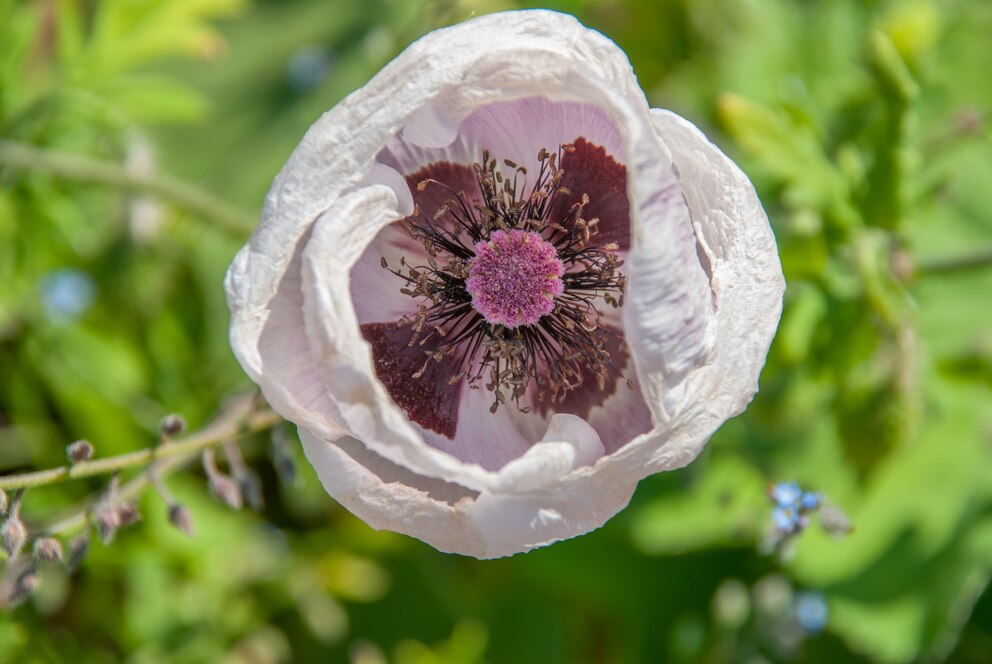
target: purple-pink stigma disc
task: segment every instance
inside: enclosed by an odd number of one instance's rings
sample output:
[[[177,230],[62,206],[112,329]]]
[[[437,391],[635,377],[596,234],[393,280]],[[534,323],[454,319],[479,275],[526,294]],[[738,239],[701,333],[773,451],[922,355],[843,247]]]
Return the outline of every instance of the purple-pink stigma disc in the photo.
[[[494,231],[487,241],[480,241],[474,246],[475,256],[470,262],[466,287],[472,298],[472,306],[491,324],[514,328],[523,325],[533,325],[553,310],[556,297],[564,291],[564,285],[561,279],[564,272],[564,266],[552,244],[544,240],[538,232],[515,230]]]

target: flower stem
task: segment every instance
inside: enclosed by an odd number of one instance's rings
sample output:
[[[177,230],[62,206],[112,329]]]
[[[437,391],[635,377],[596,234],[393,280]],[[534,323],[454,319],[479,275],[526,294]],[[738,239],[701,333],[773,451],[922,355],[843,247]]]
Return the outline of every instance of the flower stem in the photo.
[[[195,186],[172,177],[160,175],[150,175],[134,172],[121,165],[66,152],[44,149],[18,142],[0,140],[0,165],[18,169],[43,172],[67,179],[109,185],[128,190],[142,191],[162,198],[189,212],[213,221],[219,226],[234,233],[245,234],[254,227],[256,220],[253,216],[235,208],[223,200]]]
[[[959,272],[992,267],[992,249],[967,255],[932,260],[927,262],[923,262],[916,266],[915,272],[919,276],[926,276]]]
[[[164,459],[178,458],[184,460],[202,450],[229,439],[251,432],[267,429],[281,421],[280,416],[270,409],[251,413],[242,412],[226,413],[202,430],[183,439],[125,454],[39,471],[12,475],[0,476],[0,489],[8,490],[42,486],[68,480],[110,473]]]

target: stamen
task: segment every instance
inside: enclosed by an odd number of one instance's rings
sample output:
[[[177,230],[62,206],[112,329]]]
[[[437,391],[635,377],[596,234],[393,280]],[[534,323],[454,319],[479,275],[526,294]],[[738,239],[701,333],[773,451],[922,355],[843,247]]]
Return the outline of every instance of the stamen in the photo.
[[[400,321],[412,329],[409,345],[424,347],[425,363],[412,377],[420,378],[432,362],[446,361],[453,370],[449,385],[465,380],[476,390],[485,375],[485,388],[494,394],[491,411],[512,400],[522,412],[530,409],[519,402],[533,384],[538,401],[560,402],[567,393],[590,379],[603,391],[611,374],[622,377],[605,346],[614,332],[602,325],[598,303],[622,307],[625,284],[616,242],[596,247],[599,219],[583,219],[583,212],[591,200],[585,193],[571,206],[555,205],[556,200],[573,193],[560,185],[565,172],[560,167],[562,153],[575,152],[575,146],[562,144],[556,154],[542,148],[537,155],[538,167],[528,192],[528,170],[507,158],[501,163],[513,173],[506,175],[484,149],[481,161],[472,165],[482,199],[475,201],[439,180],[425,179],[417,184],[417,191],[439,186],[451,196],[431,212],[418,208],[404,222],[411,235],[425,244],[428,265],[411,265],[403,258],[398,269],[391,269],[383,258],[382,266],[406,282],[400,291],[422,301],[417,313]],[[552,210],[566,209],[555,219]]]

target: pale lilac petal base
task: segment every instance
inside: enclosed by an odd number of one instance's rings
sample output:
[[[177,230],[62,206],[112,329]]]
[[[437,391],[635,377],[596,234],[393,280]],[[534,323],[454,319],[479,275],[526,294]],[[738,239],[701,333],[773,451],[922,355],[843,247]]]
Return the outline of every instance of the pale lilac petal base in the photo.
[[[453,127],[455,135],[450,135],[451,129],[426,120],[423,116],[412,118],[401,133],[394,137],[376,159],[402,173],[412,173],[427,164],[439,161],[466,164],[480,162],[484,148],[499,162],[510,158],[521,165],[536,164],[537,153],[543,148],[556,153],[560,145],[572,142],[580,136],[603,148],[621,162],[626,160],[621,136],[608,112],[599,105],[570,101],[553,101],[545,96],[528,96],[517,99],[493,102],[480,106]]]
[[[393,323],[405,316],[416,314],[418,301],[400,292],[403,283],[400,278],[382,266],[382,260],[386,259],[388,267],[394,270],[401,269],[401,258],[414,265],[426,263],[427,257],[423,244],[413,239],[408,231],[400,223],[393,223],[382,228],[355,264],[350,273],[350,291],[359,324],[378,323]]]

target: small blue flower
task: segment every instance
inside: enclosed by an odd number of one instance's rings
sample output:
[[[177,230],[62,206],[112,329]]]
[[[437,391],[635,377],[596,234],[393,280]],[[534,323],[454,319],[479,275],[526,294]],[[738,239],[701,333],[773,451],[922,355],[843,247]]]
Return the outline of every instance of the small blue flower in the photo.
[[[822,499],[821,495],[815,492],[805,491],[799,500],[799,506],[802,511],[812,511],[817,509],[821,506]]]
[[[53,271],[46,274],[41,278],[40,289],[41,303],[49,319],[58,322],[68,322],[79,318],[90,308],[96,296],[96,284],[90,275],[80,270],[67,268]]]
[[[288,85],[297,92],[305,92],[318,86],[326,77],[331,66],[331,60],[327,53],[319,47],[311,46],[306,46],[295,52],[288,63],[286,73]]]
[[[828,608],[823,594],[815,591],[807,591],[797,595],[794,609],[796,618],[800,625],[809,633],[817,633],[823,630],[827,623],[828,617]]]
[[[791,508],[796,508],[799,500],[803,493],[799,486],[794,482],[783,482],[772,486],[768,492],[773,501],[777,503],[780,507]]]
[[[789,507],[780,507],[774,509],[772,515],[773,522],[777,530],[784,533],[790,533],[796,530],[800,527],[800,516],[797,510]]]
[[[796,482],[780,482],[768,486],[767,493],[774,504],[772,515],[772,523],[773,529],[768,532],[761,549],[771,551],[781,546],[795,536],[799,535],[810,525],[813,514],[818,513],[822,527],[828,534],[843,534],[849,532],[852,527],[843,512],[829,504],[824,507],[825,499],[823,494],[802,489]]]

